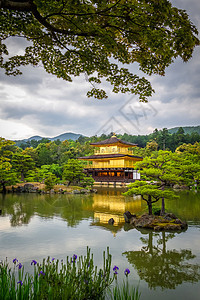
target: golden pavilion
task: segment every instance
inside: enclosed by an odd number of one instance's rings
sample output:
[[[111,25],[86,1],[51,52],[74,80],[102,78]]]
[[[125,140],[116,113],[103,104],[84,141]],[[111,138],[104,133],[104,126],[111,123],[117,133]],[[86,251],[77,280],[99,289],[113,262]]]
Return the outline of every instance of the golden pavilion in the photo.
[[[134,169],[135,163],[142,160],[143,158],[139,156],[134,156],[130,148],[137,146],[138,145],[129,142],[123,141],[114,135],[112,137],[103,141],[89,144],[96,147],[94,155],[83,157],[79,157],[79,159],[88,161],[88,164],[84,168],[86,172],[94,178],[95,182],[117,182],[126,183],[133,182],[138,179],[140,179],[140,175],[138,171]]]

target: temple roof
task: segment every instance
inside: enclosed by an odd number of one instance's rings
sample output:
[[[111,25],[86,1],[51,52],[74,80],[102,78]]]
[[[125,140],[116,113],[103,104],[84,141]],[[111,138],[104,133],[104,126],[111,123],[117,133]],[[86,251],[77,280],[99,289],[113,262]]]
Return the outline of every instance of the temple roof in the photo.
[[[90,143],[90,145],[97,146],[112,144],[120,144],[128,146],[137,146],[137,144],[135,144],[128,142],[122,140],[118,138],[114,135],[110,138],[99,142],[94,143]]]
[[[143,159],[141,158],[143,157],[137,156],[126,154],[102,154],[98,155],[94,155],[82,157],[78,157],[78,159],[86,159],[84,160],[91,159],[98,159],[113,158],[129,157],[134,158],[139,158]]]

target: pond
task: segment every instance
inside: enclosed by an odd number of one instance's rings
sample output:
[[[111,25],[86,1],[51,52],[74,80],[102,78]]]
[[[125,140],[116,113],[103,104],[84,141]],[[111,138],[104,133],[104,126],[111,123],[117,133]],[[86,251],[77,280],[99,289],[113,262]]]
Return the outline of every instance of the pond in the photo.
[[[180,199],[167,201],[166,206],[167,211],[172,212],[182,219],[188,221],[188,230],[179,233],[165,232],[156,233],[151,231],[131,229],[124,222],[123,213],[128,210],[132,213],[139,214],[146,210],[146,204],[139,196],[135,198],[121,196],[122,189],[100,188],[96,194],[82,195],[60,195],[14,194],[0,195],[0,260],[7,257],[11,264],[15,256],[24,265],[26,270],[32,272],[30,263],[33,259],[40,261],[48,256],[60,259],[65,259],[67,255],[72,256],[73,254],[82,255],[86,254],[86,247],[89,246],[94,254],[95,265],[102,266],[103,252],[109,247],[112,258],[112,266],[116,265],[120,268],[118,281],[123,281],[125,268],[130,268],[129,282],[135,286],[139,285],[142,300],[161,299],[188,299],[193,300],[200,299],[200,193],[190,192],[180,192]],[[115,219],[114,226],[107,224],[110,217]]]

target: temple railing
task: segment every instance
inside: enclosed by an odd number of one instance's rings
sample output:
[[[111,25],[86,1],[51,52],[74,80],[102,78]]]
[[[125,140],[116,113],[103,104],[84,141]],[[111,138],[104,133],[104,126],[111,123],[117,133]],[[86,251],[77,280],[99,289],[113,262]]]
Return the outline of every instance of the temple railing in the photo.
[[[100,163],[95,163],[84,165],[84,168],[88,169],[92,169],[109,168],[109,169],[116,168],[134,168],[135,164],[135,162],[131,163],[133,162],[118,163],[112,164],[106,163],[102,163],[98,162]]]
[[[133,155],[133,151],[124,149],[118,149],[114,151],[111,149],[107,149],[109,150],[100,151],[102,150],[95,150],[94,153],[95,155],[110,154],[126,154]]]
[[[132,179],[126,178],[125,177],[115,176],[110,177],[102,176],[93,176],[93,178],[95,181],[96,182],[133,182],[136,180]]]

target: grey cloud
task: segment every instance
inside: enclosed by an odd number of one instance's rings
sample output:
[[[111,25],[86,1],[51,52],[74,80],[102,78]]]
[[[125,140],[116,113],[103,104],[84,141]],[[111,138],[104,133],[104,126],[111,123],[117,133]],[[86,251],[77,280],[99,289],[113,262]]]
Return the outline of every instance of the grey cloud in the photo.
[[[190,17],[191,20],[193,24],[197,26],[197,27],[200,26],[199,12],[200,10],[200,1],[198,0],[187,1],[183,0],[172,0],[173,5],[179,8],[186,10],[186,11]]]
[[[182,101],[187,98],[193,99],[194,102],[199,102],[200,98],[200,84],[199,80],[200,76],[200,54],[196,51],[193,59],[187,63],[179,62],[181,61],[177,61],[166,71],[166,76],[162,77],[155,77],[152,79],[152,83],[156,92],[152,99],[160,99],[162,103],[173,102],[175,98],[180,104],[184,102]]]
[[[1,112],[0,110],[1,116],[4,119],[20,120],[21,119],[25,116],[27,116],[35,114],[35,115],[38,113],[39,109],[38,110],[32,109],[28,107],[25,107],[22,103],[22,105],[13,104],[12,102],[3,102],[5,103],[1,104]]]

